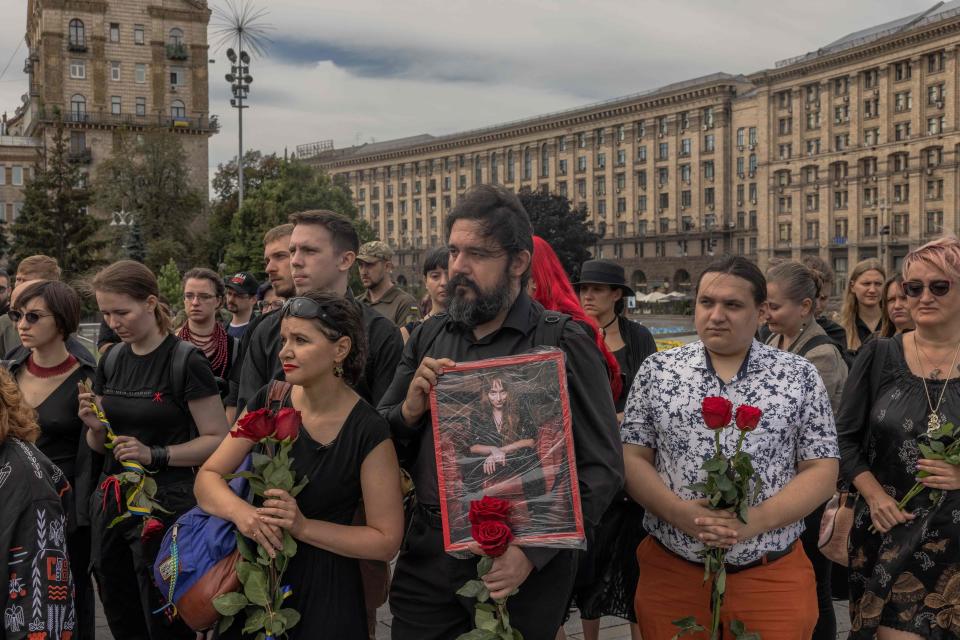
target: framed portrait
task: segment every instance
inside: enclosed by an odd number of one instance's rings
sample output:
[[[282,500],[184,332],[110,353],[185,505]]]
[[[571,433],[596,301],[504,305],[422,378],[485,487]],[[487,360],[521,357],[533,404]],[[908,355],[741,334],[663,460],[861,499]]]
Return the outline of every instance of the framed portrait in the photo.
[[[573,442],[564,353],[556,348],[528,354],[463,363],[444,370],[431,394],[431,410],[445,549],[449,553],[466,551],[471,540],[470,503],[489,495],[510,502],[509,523],[517,545],[574,548],[583,548],[585,541]]]

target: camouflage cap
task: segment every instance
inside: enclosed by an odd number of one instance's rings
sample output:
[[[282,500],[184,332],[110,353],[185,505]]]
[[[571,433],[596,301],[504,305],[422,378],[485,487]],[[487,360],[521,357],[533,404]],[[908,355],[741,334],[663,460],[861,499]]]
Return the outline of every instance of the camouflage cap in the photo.
[[[364,262],[375,262],[380,260],[387,261],[392,260],[394,253],[387,243],[382,241],[373,241],[365,243],[361,246],[357,255],[357,260]]]

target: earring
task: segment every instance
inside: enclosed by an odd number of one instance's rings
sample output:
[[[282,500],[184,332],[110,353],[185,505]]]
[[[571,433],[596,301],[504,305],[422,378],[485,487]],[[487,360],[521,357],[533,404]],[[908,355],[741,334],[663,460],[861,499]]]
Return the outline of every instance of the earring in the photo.
[[[344,374],[344,370],[341,363],[336,363],[333,369],[333,374],[334,372],[335,377],[342,378]]]

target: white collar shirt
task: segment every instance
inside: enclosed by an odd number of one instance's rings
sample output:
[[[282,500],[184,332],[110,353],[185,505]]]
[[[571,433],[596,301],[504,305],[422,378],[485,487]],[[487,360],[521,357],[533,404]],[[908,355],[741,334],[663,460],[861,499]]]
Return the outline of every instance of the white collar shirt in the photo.
[[[840,457],[831,403],[817,369],[806,359],[754,341],[737,375],[727,384],[718,377],[701,341],[654,354],[645,360],[637,374],[627,402],[621,432],[622,442],[655,449],[655,467],[664,484],[684,501],[705,497],[687,487],[707,479],[700,465],[714,454],[714,433],[703,424],[701,401],[708,396],[724,396],[736,406],[749,404],[762,410],[759,426],[745,438],[744,450],[750,453],[762,483],[755,505],[777,494],[796,476],[798,461]],[[746,540],[729,549],[727,560],[732,565],[748,564],[761,558],[765,553],[783,550],[800,537],[804,522],[799,521]],[[643,527],[670,551],[695,563],[705,545],[647,511]],[[722,448],[727,456],[733,455],[739,431],[730,427],[721,433]]]

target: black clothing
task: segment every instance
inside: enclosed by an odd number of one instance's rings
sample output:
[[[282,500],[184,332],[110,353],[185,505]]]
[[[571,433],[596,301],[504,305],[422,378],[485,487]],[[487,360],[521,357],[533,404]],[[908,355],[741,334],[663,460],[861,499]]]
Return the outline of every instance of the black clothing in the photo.
[[[838,345],[842,352],[846,350],[846,331],[837,323],[829,319],[825,316],[821,316],[816,319],[818,323],[832,341]]]
[[[261,322],[275,312],[270,310],[267,314],[259,314],[252,317],[243,335],[240,339],[236,356],[236,361],[235,366],[231,367],[228,379],[229,387],[229,392],[224,401],[225,407],[237,407],[241,409],[245,406],[238,404],[239,400],[239,390],[242,372],[242,368],[254,331]],[[240,411],[236,412],[239,416]]]
[[[834,563],[819,551],[819,530],[826,505],[822,505],[804,519],[805,528],[800,538],[802,546],[814,569],[819,616],[811,640],[836,640],[837,634],[837,624],[832,595],[832,572]]]
[[[617,413],[623,412],[630,389],[643,360],[657,351],[657,346],[652,334],[646,327],[621,315],[618,318],[618,325],[621,336],[626,346],[614,353],[621,367],[621,375],[624,383],[622,393],[616,404]]]
[[[449,640],[469,631],[473,626],[475,600],[457,596],[456,592],[468,581],[477,579],[476,559],[458,559],[443,553],[442,531],[437,521],[431,522],[421,507],[415,511],[407,531],[393,578],[389,604],[394,617],[391,624],[392,640]],[[554,640],[557,630],[562,623],[568,596],[572,588],[577,569],[575,552],[563,549],[543,568],[533,571],[519,588],[519,592],[508,599],[507,606],[512,626],[521,632],[526,640]]]
[[[338,435],[331,443],[318,444],[302,426],[290,452],[294,474],[297,480],[308,476],[309,482],[295,500],[305,518],[351,526],[362,497],[360,472],[362,464],[369,453],[390,437],[388,425],[367,402],[361,399],[356,404],[344,422]],[[292,595],[283,605],[301,612],[301,620],[289,633],[290,640],[325,638],[341,640],[367,640],[367,621],[359,561],[298,541],[298,548],[283,578],[292,588]],[[251,411],[265,407],[270,387],[263,387],[246,407]],[[242,614],[228,632],[220,638],[241,638]],[[292,406],[288,395],[284,405]]]
[[[68,525],[66,513],[71,509],[72,493],[64,474],[33,445],[9,436],[5,441],[0,441],[0,562],[4,588],[0,590],[0,609],[3,613],[3,630],[0,635],[7,640],[25,640],[29,638],[61,638],[68,634],[85,640],[93,638],[77,635],[70,564],[74,560],[68,554],[66,539]]]
[[[403,348],[403,341],[398,328],[388,319],[369,307],[351,299],[361,313],[368,340],[367,357],[363,373],[354,390],[372,405],[376,405],[387,389],[393,376]],[[285,380],[279,357],[281,345],[280,331],[281,313],[270,313],[255,328],[251,327],[246,334],[251,336],[248,348],[245,353],[241,372],[237,406],[245,406],[261,388],[274,379]]]
[[[395,440],[416,443],[419,452],[412,470],[418,503],[428,509],[440,505],[433,436],[429,411],[414,426],[406,426],[400,410],[414,374],[424,356],[449,358],[459,363],[528,352],[533,346],[543,307],[521,291],[499,329],[477,341],[471,330],[452,322],[446,314],[429,319],[415,330],[405,347],[396,375],[378,409],[389,421]],[[623,462],[617,422],[605,362],[596,345],[576,322],[565,322],[558,346],[566,355],[566,368],[582,509],[586,528],[594,527],[623,483]],[[394,615],[394,638],[452,638],[451,631],[470,624],[471,614],[452,593],[468,579],[475,576],[477,559],[455,560],[445,555],[439,531],[430,531],[400,554],[391,593],[391,609]],[[560,626],[577,566],[572,552],[554,549],[523,547],[523,551],[537,569],[509,602],[510,611],[527,611],[529,615],[515,618],[526,638],[552,638]],[[423,335],[436,335],[431,344],[421,344]],[[444,323],[435,332],[433,323]],[[523,628],[532,623],[537,629]],[[433,618],[422,619],[425,612]]]
[[[853,625],[850,638],[856,640],[873,638],[879,625],[937,640],[955,639],[960,631],[954,618],[945,614],[946,608],[958,606],[955,583],[960,563],[960,491],[945,491],[934,501],[929,490],[924,490],[906,506],[916,517],[884,534],[868,532],[872,522],[865,500],[857,500],[850,540],[850,609]],[[868,470],[894,499],[899,501],[915,482],[919,443],[929,442],[926,436],[929,408],[923,380],[911,373],[904,355],[902,334],[891,338],[874,338],[863,347],[849,375],[837,421],[842,477],[848,481]],[[939,412],[942,420],[956,424],[960,421],[960,378],[948,380],[926,380],[931,398],[937,399],[947,384]]]
[[[125,342],[110,348],[119,350],[108,380],[105,371],[106,356],[102,358],[96,372],[94,390],[102,399],[103,409],[116,434],[133,436],[146,446],[167,446],[185,443],[197,436],[197,430],[188,407],[189,401],[218,395],[218,388],[208,361],[200,351],[192,347],[186,365],[181,397],[174,397],[170,368],[179,338],[170,334],[149,354],[137,356]],[[99,488],[91,499],[93,549],[92,554],[105,614],[114,637],[133,640],[167,638],[193,639],[194,635],[180,620],[170,624],[163,612],[153,614],[164,602],[152,579],[152,564],[159,549],[160,537],[145,547],[139,537],[140,525],[138,518],[130,518],[109,529],[108,524],[125,508],[121,492],[119,508],[114,494]],[[155,512],[151,515],[169,526],[181,515],[196,504],[193,494],[193,470],[185,467],[171,467],[150,476],[158,483],[157,502],[171,513]],[[111,455],[107,455],[100,480],[121,471],[121,464]]]

